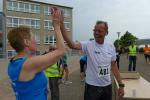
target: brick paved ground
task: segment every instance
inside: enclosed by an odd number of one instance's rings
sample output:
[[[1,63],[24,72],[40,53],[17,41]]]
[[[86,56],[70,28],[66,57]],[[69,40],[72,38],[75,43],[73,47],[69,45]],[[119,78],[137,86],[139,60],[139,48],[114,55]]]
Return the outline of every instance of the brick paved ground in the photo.
[[[80,82],[79,73],[79,57],[75,56],[71,57],[70,56],[68,63],[69,63],[70,75],[70,79],[73,83],[69,85],[60,85],[60,100],[83,100],[83,94],[84,88],[84,84]],[[6,70],[7,68],[5,63],[4,62],[4,61],[8,61],[4,59],[2,64],[2,61],[0,61],[0,76],[1,74],[0,79],[0,100],[15,100],[14,94],[13,96],[10,86],[9,85],[9,84],[8,80],[6,76]],[[138,73],[139,71],[141,75],[142,76],[147,80],[150,82],[150,62],[149,64],[145,64],[144,58],[143,55],[138,55],[137,69]],[[121,71],[127,70],[128,66],[128,60],[126,59],[126,55],[122,55],[121,58],[120,67],[121,65]]]

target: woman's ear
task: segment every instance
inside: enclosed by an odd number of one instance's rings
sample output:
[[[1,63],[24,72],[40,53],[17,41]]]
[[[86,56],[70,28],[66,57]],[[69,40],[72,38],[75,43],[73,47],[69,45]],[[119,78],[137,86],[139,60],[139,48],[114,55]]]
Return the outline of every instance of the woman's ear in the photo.
[[[28,47],[29,47],[30,43],[31,42],[27,39],[24,39],[24,45]]]

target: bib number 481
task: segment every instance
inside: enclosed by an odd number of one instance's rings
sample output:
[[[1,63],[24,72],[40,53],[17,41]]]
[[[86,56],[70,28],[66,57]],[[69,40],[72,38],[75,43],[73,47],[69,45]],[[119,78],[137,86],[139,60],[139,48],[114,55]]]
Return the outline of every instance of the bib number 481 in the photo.
[[[103,76],[109,75],[109,71],[110,73],[109,68],[99,68],[99,75],[100,77]]]

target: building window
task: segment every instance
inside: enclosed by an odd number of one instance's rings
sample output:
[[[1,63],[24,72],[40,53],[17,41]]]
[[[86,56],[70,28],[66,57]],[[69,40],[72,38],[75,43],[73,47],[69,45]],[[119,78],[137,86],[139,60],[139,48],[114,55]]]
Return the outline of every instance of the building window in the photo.
[[[34,33],[36,43],[39,44],[40,44],[40,34],[38,33]]]
[[[29,3],[25,3],[25,12],[30,12],[30,7]]]
[[[25,19],[25,25],[31,27],[31,19]]]
[[[40,13],[40,5],[31,4],[31,12],[34,13]]]
[[[51,15],[50,8],[50,6],[45,6],[44,9],[44,14],[47,15]]]
[[[52,21],[50,20],[45,20],[44,23],[44,28],[48,30],[54,30],[52,23]]]
[[[31,11],[34,12],[35,12],[35,8],[34,4],[31,4]]]
[[[36,25],[36,20],[31,20],[31,27],[33,28],[37,28],[35,27]]]
[[[41,55],[40,52],[41,51],[36,51],[36,55]]]
[[[67,31],[70,31],[70,22],[64,22],[65,27]]]
[[[7,9],[9,10],[13,10],[13,2],[11,1],[10,0],[7,4]]]
[[[55,35],[45,35],[44,43],[47,44],[55,44],[56,43],[56,39]]]
[[[7,4],[7,9],[10,10],[14,10],[18,11],[18,3],[14,1],[9,1]]]
[[[49,43],[49,35],[45,35],[44,43],[47,44]]]
[[[4,48],[3,43],[4,37],[3,39],[3,34],[4,33],[0,32],[0,58],[2,58],[3,56],[4,49],[3,51]]]
[[[5,24],[4,26],[5,21],[4,18],[5,20],[4,15],[0,14],[0,37],[2,35],[1,32],[5,30]]]
[[[24,7],[25,9],[24,3],[20,2],[18,3],[19,5],[19,11],[25,12],[23,11],[25,10]]]
[[[31,20],[31,27],[37,29],[41,28],[40,27],[40,20]]]
[[[12,19],[13,18],[9,17],[7,19],[7,25],[8,27],[12,27],[13,26],[12,22],[13,24]]]
[[[25,25],[25,19],[19,19],[19,25],[17,26],[24,25]]]
[[[14,1],[9,1],[7,4],[7,9],[10,10],[14,10],[18,11],[18,3]]]
[[[23,25],[27,26],[31,28],[40,29],[40,20],[38,19],[22,18],[16,17],[7,17],[7,26],[10,27],[15,27]]]
[[[40,5],[35,5],[36,13],[40,13]]]
[[[36,20],[36,28],[38,28],[39,30],[40,26],[40,20]]]
[[[69,9],[65,8],[63,10],[64,13],[64,17],[71,17],[71,13]]]
[[[13,10],[18,11],[18,3],[17,2],[13,2]]]
[[[13,26],[16,27],[20,24],[19,23],[18,24],[19,20],[18,18],[13,18]]]
[[[15,50],[7,50],[7,58],[11,58],[15,56],[16,54]]]
[[[8,1],[7,4],[7,9],[10,10],[23,12],[36,13],[40,13],[40,5],[38,4],[31,3],[20,1],[19,2],[15,1]]]

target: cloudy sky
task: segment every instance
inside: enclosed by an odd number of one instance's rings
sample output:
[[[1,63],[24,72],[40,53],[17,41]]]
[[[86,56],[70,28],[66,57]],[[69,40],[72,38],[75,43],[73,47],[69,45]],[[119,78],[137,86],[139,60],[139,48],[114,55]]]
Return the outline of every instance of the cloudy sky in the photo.
[[[73,36],[74,40],[87,40],[92,37],[93,37],[92,31],[95,23],[98,20],[103,20],[108,22],[109,26],[109,34],[106,38],[110,41],[115,41],[113,40],[117,39],[117,32],[121,32],[121,35],[123,35],[127,30],[137,37],[141,39],[148,38],[150,38],[150,0],[42,0],[42,2],[47,2],[55,4],[64,5],[68,6],[73,7]]]

